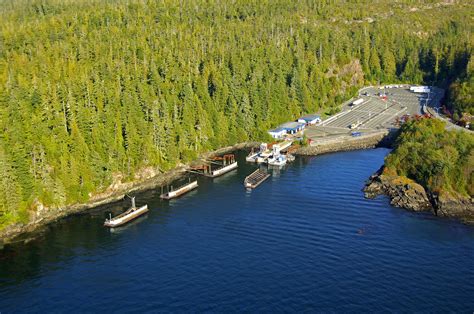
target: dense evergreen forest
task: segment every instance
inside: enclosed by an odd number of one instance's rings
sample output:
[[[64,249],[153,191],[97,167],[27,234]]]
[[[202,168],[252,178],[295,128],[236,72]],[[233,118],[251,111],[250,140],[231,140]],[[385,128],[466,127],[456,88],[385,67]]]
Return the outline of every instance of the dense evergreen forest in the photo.
[[[386,158],[385,166],[385,172],[407,177],[414,180],[435,193],[447,193],[455,197],[474,197],[474,135],[468,132],[456,131],[445,131],[445,122],[435,119],[411,120],[402,126],[400,135],[397,139],[395,150]]]
[[[303,113],[334,113],[341,102],[351,97],[364,84],[407,82],[453,86],[448,103],[459,114],[472,111],[472,15],[474,7],[471,1],[340,1],[332,0],[310,1],[255,0],[241,1],[194,0],[190,1],[161,0],[0,0],[0,210],[0,226],[17,221],[27,221],[30,212],[39,202],[48,206],[60,206],[85,201],[111,184],[116,173],[130,181],[142,168],[151,167],[166,170],[196,157],[199,153],[242,141],[266,139],[266,130]]]

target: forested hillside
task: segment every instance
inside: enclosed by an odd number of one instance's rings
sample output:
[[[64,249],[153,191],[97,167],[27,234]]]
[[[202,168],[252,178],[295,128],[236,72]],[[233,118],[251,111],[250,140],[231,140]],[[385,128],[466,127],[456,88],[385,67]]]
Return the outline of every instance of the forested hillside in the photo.
[[[379,1],[374,5],[372,1],[233,1],[201,0],[185,1],[107,0],[0,0],[0,191],[0,225],[28,219],[29,209],[39,202],[49,206],[58,206],[87,201],[93,193],[101,191],[111,184],[114,174],[121,174],[130,181],[139,170],[149,166],[165,170],[197,156],[201,152],[248,140],[264,139],[269,128],[308,112],[335,112],[338,104],[349,98],[364,84],[387,82],[446,84],[455,80],[466,68],[472,52],[472,14],[474,7],[471,1]]]
[[[449,86],[447,104],[453,115],[454,120],[464,122],[471,122],[470,127],[474,129],[474,80],[474,57],[471,52],[471,56],[464,72],[460,73],[459,77]]]
[[[413,120],[403,125],[394,150],[386,159],[384,172],[389,174],[407,177],[414,180],[432,192],[439,193],[446,193],[456,197],[460,196],[468,198],[474,196],[474,135],[468,132],[456,131],[445,131],[445,122],[435,119],[422,119],[418,121]]]

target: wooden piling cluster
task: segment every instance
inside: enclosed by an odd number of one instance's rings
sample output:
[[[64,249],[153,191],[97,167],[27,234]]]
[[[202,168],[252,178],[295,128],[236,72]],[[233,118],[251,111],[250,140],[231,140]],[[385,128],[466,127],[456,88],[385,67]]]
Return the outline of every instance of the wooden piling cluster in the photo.
[[[194,167],[187,171],[198,174],[213,178],[217,177],[237,168],[238,165],[233,154],[228,154],[221,157],[215,157],[207,161],[209,163],[202,165]],[[213,170],[211,164],[216,164],[222,167]]]

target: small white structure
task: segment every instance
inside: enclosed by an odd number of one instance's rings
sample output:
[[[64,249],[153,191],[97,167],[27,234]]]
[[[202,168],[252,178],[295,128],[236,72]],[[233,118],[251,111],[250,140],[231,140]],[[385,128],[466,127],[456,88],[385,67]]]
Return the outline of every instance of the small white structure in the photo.
[[[307,125],[313,125],[321,122],[321,117],[318,115],[305,115],[297,120],[297,122],[301,123],[305,123]]]
[[[287,133],[286,129],[280,127],[269,131],[268,132],[272,137],[276,139],[280,139],[284,137]]]
[[[354,106],[357,105],[362,104],[364,100],[363,98],[360,98],[352,102],[353,107]]]
[[[414,87],[410,87],[410,91],[414,92],[415,93],[429,93],[430,91],[430,87],[426,86],[412,86]]]
[[[280,148],[278,145],[274,145],[273,148],[272,156],[268,159],[268,163],[269,165],[278,166],[282,166],[286,164],[287,160],[286,156],[281,154],[280,152]]]

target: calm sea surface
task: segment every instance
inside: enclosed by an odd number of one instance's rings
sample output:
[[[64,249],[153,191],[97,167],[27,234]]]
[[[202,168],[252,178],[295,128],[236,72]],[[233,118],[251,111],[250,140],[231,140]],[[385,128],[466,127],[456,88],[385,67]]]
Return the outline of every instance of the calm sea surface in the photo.
[[[284,312],[319,311],[356,312],[367,311],[442,312],[451,311],[472,313],[474,309],[474,228],[425,214],[416,214],[390,206],[387,197],[365,200],[361,191],[365,180],[380,167],[388,150],[376,149],[332,154],[297,160],[285,169],[274,171],[272,176],[254,191],[244,191],[242,180],[257,166],[245,163],[242,154],[239,170],[216,179],[200,178],[198,190],[171,202],[159,201],[159,190],[138,194],[137,205],[147,203],[151,210],[147,216],[113,232],[102,225],[109,212],[117,213],[127,208],[126,203],[107,206],[80,216],[71,217],[52,226],[37,239],[26,244],[7,247],[0,253],[0,312],[149,312]]]

